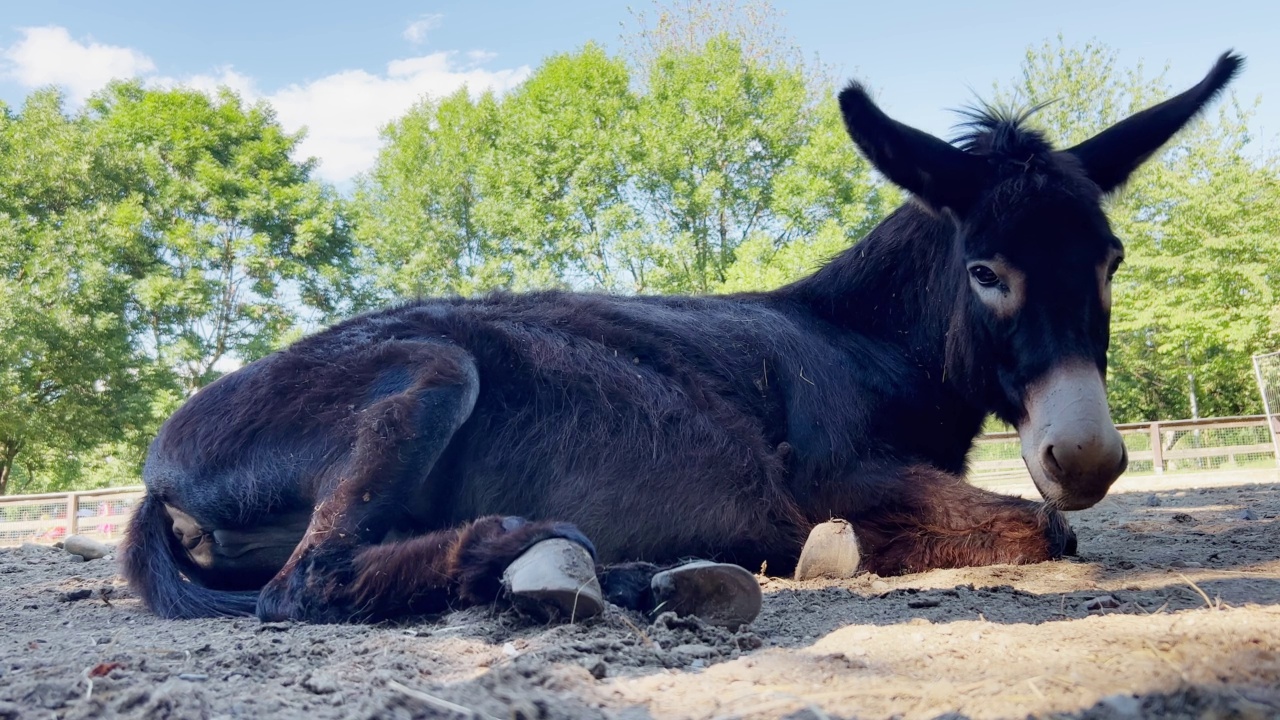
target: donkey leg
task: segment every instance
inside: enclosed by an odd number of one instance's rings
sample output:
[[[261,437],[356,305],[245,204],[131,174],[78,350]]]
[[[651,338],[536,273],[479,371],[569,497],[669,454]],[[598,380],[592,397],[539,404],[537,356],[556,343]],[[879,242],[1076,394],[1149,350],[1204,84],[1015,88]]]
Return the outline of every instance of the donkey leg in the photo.
[[[527,522],[519,518],[485,517],[458,528],[434,532],[402,541],[360,546],[353,542],[320,542],[301,555],[292,573],[278,575],[273,593],[263,593],[257,611],[262,620],[303,620],[313,622],[374,622],[397,617],[438,613],[454,608],[493,603],[511,592],[505,573],[517,560],[533,555],[551,539],[580,548],[588,579],[594,579],[593,546],[570,524],[546,522]],[[603,607],[588,594],[563,613],[564,607],[539,596],[523,606],[532,607],[538,599],[545,614],[584,617],[597,613]]]
[[[862,568],[883,575],[919,572],[935,568],[951,568],[1001,564],[1027,564],[1051,560],[1075,553],[1076,538],[1062,513],[1041,503],[995,493],[972,486],[961,478],[931,468],[918,466],[904,469],[902,488],[891,503],[849,519],[863,548]]]
[[[362,547],[379,543],[403,516],[404,509],[461,424],[469,417],[479,386],[474,364],[466,353],[457,347],[416,343],[390,343],[371,354],[363,365],[387,365],[401,369],[409,378],[403,389],[376,400],[360,411],[350,458],[336,487],[316,505],[304,535],[281,570],[267,584],[260,595],[258,613],[263,618],[319,619],[326,616],[322,609],[330,594],[323,589],[349,584],[351,560]]]
[[[423,483],[457,430],[471,414],[478,389],[477,373],[468,353],[454,346],[419,343],[392,343],[370,356],[370,365],[407,367],[404,389],[377,400],[362,411],[345,475],[314,510],[305,534],[281,570],[267,583],[259,597],[258,614],[262,619],[293,619],[323,622],[360,620],[446,604],[451,588],[462,603],[491,599],[498,590],[483,585],[499,576],[508,563],[539,540],[557,537],[570,540],[595,552],[573,525],[487,519],[459,530],[439,532],[401,542],[382,544],[388,533],[406,520],[406,508],[423,490]],[[404,593],[379,584],[383,577],[399,577]],[[377,589],[389,590],[386,602],[375,597]],[[409,581],[416,565],[423,578]]]

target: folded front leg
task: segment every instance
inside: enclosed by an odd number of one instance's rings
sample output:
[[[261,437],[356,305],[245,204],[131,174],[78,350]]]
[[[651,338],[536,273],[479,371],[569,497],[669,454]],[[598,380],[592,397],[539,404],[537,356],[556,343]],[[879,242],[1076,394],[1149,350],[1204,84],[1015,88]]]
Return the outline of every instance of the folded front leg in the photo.
[[[457,528],[390,543],[362,547],[354,542],[331,542],[318,545],[301,554],[291,572],[278,575],[259,598],[258,615],[264,620],[299,620],[324,623],[371,622],[401,617],[438,613],[457,608],[494,603],[504,595],[503,576],[512,563],[544,540],[561,539],[579,549],[588,579],[594,579],[593,546],[572,524],[544,522],[527,522],[519,518],[487,517]]]
[[[854,527],[862,552],[862,568],[883,576],[937,569],[1003,564],[1027,564],[1051,560],[1075,553],[1077,539],[1063,515],[1047,505],[976,488],[959,477],[927,467],[917,466],[904,468],[900,491],[881,506],[848,519]]]

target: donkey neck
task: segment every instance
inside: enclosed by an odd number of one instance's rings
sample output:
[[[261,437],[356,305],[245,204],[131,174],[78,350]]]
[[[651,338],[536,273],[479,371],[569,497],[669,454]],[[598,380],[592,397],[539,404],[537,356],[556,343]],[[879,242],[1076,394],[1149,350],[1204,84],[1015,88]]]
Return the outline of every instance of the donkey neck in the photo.
[[[954,249],[954,229],[951,223],[910,201],[894,212],[861,241],[839,255],[815,273],[783,289],[784,293],[805,304],[810,311],[837,327],[886,342],[901,348],[908,357],[928,370],[941,374],[946,360],[947,333],[958,303],[963,302],[967,287],[960,259]]]

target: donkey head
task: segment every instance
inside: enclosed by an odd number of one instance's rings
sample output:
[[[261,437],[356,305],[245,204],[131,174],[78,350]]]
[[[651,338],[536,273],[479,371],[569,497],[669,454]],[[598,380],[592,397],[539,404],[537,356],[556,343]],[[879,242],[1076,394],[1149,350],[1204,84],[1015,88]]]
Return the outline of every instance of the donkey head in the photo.
[[[972,401],[1018,427],[1027,468],[1044,498],[1061,509],[1082,509],[1101,500],[1128,463],[1123,442],[1110,418],[1105,389],[1112,277],[1123,258],[1123,246],[1111,231],[1100,201],[1119,186],[1224,88],[1243,63],[1239,56],[1225,53],[1199,85],[1135,115],[1072,148],[1056,151],[1042,135],[1025,127],[1026,114],[1014,116],[993,111],[974,113],[960,148],[893,120],[874,105],[864,88],[854,83],[839,95],[848,134],[878,170],[955,228],[949,272],[958,297],[939,298],[950,317],[946,361],[949,376]]]

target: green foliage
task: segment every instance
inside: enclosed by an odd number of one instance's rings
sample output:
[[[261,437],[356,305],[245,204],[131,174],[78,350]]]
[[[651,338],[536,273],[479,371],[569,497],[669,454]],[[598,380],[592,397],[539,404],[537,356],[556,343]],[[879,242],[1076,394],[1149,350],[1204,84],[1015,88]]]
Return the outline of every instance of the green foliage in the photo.
[[[1252,153],[1248,110],[1231,96],[1217,111],[1179,135],[1165,152],[1134,175],[1127,187],[1108,203],[1113,227],[1126,245],[1126,263],[1114,282],[1113,341],[1110,362],[1110,391],[1114,414],[1119,422],[1260,413],[1260,404],[1252,377],[1251,355],[1280,347],[1280,156]],[[1002,92],[1004,98],[1036,103],[1053,101],[1034,116],[1056,142],[1069,145],[1173,92],[1161,78],[1146,80],[1140,68],[1122,73],[1117,67],[1115,52],[1099,45],[1067,46],[1059,39],[1028,51],[1022,80]]]
[[[160,423],[182,398],[216,376],[219,362],[252,359],[276,347],[309,310],[315,315],[340,312],[352,296],[349,234],[342,206],[331,190],[309,181],[310,164],[289,159],[298,139],[284,134],[267,106],[245,108],[232,93],[214,98],[189,90],[146,90],[134,82],[109,86],[72,117],[55,91],[35,92],[17,114],[2,107],[0,126],[0,331],[5,341],[0,348],[0,494],[14,477],[19,490],[27,491],[135,480],[142,453]]]
[[[61,457],[120,439],[144,421],[146,372],[137,371],[146,364],[136,346],[125,308],[130,299],[131,278],[121,270],[121,261],[128,255],[131,236],[126,215],[117,204],[98,202],[114,190],[100,173],[111,159],[92,146],[90,124],[64,116],[60,95],[48,91],[33,94],[19,113],[0,112],[0,288],[0,434],[0,493],[4,492],[17,462],[28,452],[27,474],[49,467]],[[58,457],[42,451],[57,447]]]
[[[290,157],[301,137],[284,134],[269,106],[244,107],[237,96],[225,90],[215,98],[193,90],[148,91],[135,83],[113,84],[90,101],[86,113],[98,140],[119,161],[120,179],[137,232],[135,297],[139,319],[145,324],[160,364],[176,370],[184,387],[191,392],[216,377],[215,366],[227,359],[253,360],[276,348],[282,334],[298,322],[298,302],[286,302],[286,285],[302,305],[333,314],[342,306],[352,240],[334,192],[308,179],[312,163],[295,163]]]
[[[357,235],[370,249],[367,272],[387,295],[398,296],[560,286],[626,292],[705,292],[792,280],[851,243],[880,218],[897,194],[883,191],[846,137],[833,99],[812,89],[802,67],[764,63],[745,54],[741,42],[717,34],[695,51],[670,50],[653,55],[638,87],[623,59],[609,57],[597,45],[548,59],[522,87],[500,100],[487,95],[473,100],[464,90],[441,101],[425,100],[384,131],[385,144],[374,170],[359,182]],[[737,260],[740,247],[747,251],[743,265]]]

